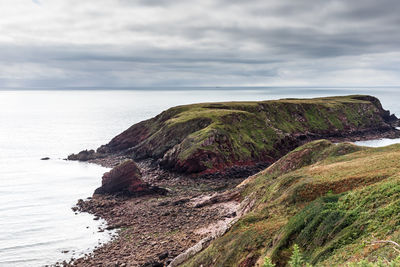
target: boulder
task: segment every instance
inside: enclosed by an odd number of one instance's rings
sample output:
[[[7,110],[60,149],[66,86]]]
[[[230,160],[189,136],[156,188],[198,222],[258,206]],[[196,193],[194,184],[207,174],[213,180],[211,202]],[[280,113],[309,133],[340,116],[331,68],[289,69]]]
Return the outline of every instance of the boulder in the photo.
[[[97,194],[122,194],[133,195],[137,196],[142,195],[158,193],[162,193],[165,191],[163,189],[150,185],[146,183],[141,179],[142,175],[139,169],[133,160],[127,160],[122,163],[118,165],[108,172],[104,173],[102,180],[102,186],[96,189],[94,193]]]

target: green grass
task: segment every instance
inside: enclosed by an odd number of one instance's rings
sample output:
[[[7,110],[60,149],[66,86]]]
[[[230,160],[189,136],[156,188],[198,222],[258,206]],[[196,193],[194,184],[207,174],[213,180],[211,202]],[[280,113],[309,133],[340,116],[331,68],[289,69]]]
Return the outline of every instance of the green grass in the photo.
[[[257,257],[257,262],[261,265],[265,256],[270,257],[277,266],[284,266],[291,257],[293,244],[299,245],[306,260],[316,266],[344,266],[349,263],[364,260],[376,262],[380,259],[393,260],[399,255],[390,245],[372,244],[377,240],[387,240],[400,241],[400,145],[394,145],[382,148],[373,148],[359,147],[348,143],[334,144],[325,140],[312,142],[296,149],[259,174],[250,178],[242,184],[242,196],[254,199],[255,204],[251,212],[243,217],[223,236],[214,241],[209,247],[184,264],[183,266],[242,266],[250,257]]]

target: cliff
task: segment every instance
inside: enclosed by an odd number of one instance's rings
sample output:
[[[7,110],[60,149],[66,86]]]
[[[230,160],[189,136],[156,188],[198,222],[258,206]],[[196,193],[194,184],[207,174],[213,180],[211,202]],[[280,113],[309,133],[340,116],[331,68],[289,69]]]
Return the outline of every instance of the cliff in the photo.
[[[348,263],[366,259],[373,262],[379,259],[392,260],[400,256],[395,245],[376,242],[382,240],[400,241],[400,145],[394,145],[382,148],[371,148],[361,147],[348,143],[334,144],[326,140],[320,140],[309,143],[294,150],[262,172],[247,179],[239,187],[241,191],[241,198],[252,205],[250,212],[239,219],[227,233],[212,242],[210,246],[182,265],[186,267],[193,266],[261,266],[264,257],[268,256],[279,266],[285,266],[292,252],[293,245],[297,244],[303,252],[307,261],[317,266],[347,266]],[[383,265],[378,266],[398,266],[397,265]]]
[[[260,167],[266,167],[294,148],[308,141],[324,138],[335,140],[342,140],[388,136],[399,136],[399,132],[393,126],[398,121],[396,117],[383,109],[378,99],[370,96],[354,95],[349,96],[306,99],[286,99],[270,101],[249,102],[204,103],[174,107],[165,111],[153,118],[136,124],[114,138],[107,144],[94,151],[84,151],[76,155],[70,155],[69,159],[87,160],[117,155],[132,158],[137,161],[148,159],[158,162],[161,167],[168,170],[184,173],[219,173],[231,170],[233,176],[236,170],[240,171]]]

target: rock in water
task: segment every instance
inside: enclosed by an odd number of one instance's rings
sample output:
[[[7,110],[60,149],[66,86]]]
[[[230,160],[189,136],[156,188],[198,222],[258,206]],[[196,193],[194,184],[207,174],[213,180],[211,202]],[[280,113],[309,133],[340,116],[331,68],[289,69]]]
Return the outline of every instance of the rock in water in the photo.
[[[95,158],[95,151],[93,150],[84,150],[76,154],[72,154],[68,156],[68,160],[72,160],[87,161],[91,159]]]
[[[110,171],[103,174],[102,180],[102,186],[95,190],[94,194],[119,194],[121,193],[135,196],[148,194],[159,193],[164,193],[163,189],[156,187],[150,185],[144,182],[141,178],[141,173],[139,169],[133,160],[127,160],[115,167]]]

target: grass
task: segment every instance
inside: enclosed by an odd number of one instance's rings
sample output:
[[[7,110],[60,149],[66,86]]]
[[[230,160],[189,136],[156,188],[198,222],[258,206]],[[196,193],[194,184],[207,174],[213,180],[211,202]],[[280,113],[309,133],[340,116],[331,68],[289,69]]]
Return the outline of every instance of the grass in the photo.
[[[255,204],[251,212],[243,217],[223,236],[214,241],[209,247],[183,265],[185,266],[252,266],[256,263],[262,264],[265,256],[270,257],[277,266],[284,266],[289,261],[294,243],[299,245],[306,260],[316,266],[343,266],[349,263],[365,260],[375,262],[381,259],[393,260],[399,255],[390,245],[374,244],[374,240],[389,240],[400,241],[400,145],[394,145],[382,148],[373,148],[359,147],[348,143],[334,144],[325,140],[312,142],[296,149],[265,170],[242,184],[242,196],[254,199]]]

